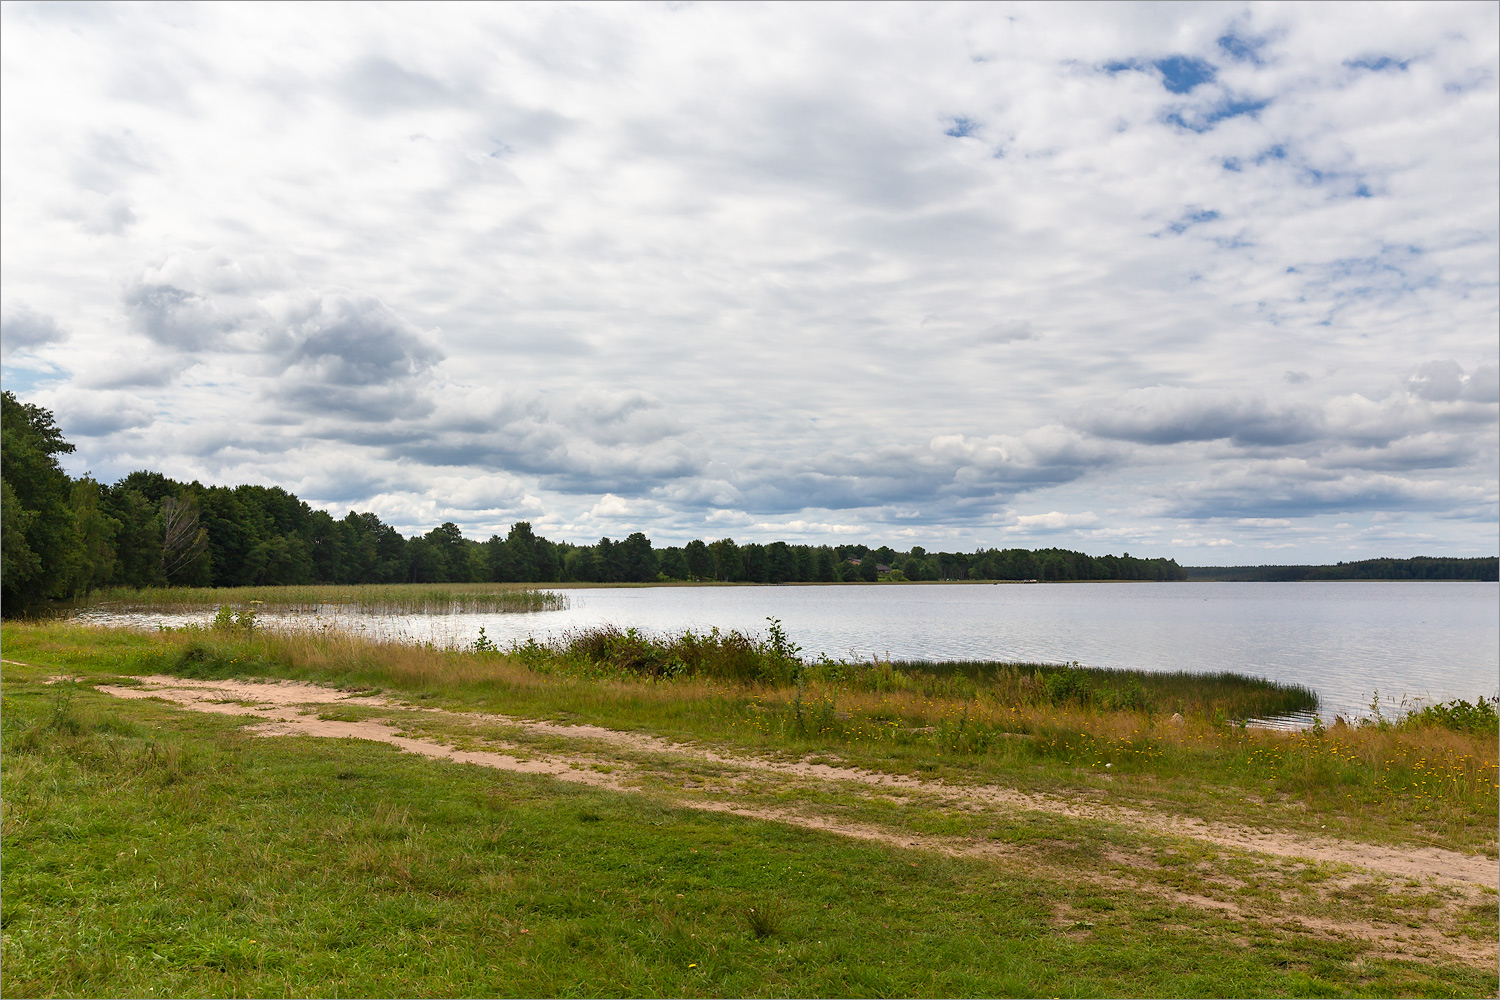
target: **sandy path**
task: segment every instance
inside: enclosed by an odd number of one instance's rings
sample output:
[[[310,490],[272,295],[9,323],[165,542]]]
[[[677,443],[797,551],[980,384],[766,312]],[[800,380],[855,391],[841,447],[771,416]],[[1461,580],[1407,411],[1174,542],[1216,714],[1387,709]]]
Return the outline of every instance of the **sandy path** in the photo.
[[[585,746],[576,754],[540,753],[527,747],[521,755],[457,749],[434,741],[401,736],[401,728],[387,720],[334,721],[303,713],[307,705],[354,705],[406,713],[438,714],[470,723],[511,726],[526,732],[597,742],[630,750],[681,757],[747,771],[807,780],[853,783],[897,792],[909,791],[960,804],[1031,810],[1110,821],[1155,832],[1188,837],[1242,851],[1348,865],[1387,875],[1469,886],[1496,886],[1500,879],[1500,861],[1433,847],[1397,848],[1213,824],[1194,818],[1107,805],[1074,798],[1030,794],[1002,787],[958,785],[818,763],[774,761],[752,756],[732,756],[662,738],[586,725],[573,725],[422,708],[384,697],[363,696],[303,682],[277,681],[193,680],[157,675],[139,678],[142,687],[99,685],[98,690],[123,698],[157,698],[197,711],[265,719],[254,731],[263,735],[295,734],[371,739],[422,755],[628,791],[620,762],[588,755]],[[874,836],[869,830],[844,829],[831,821],[787,815],[779,820],[855,836]],[[685,804],[717,810],[742,811],[718,804],[688,800]],[[882,835],[873,838],[915,844],[917,839]],[[595,768],[609,764],[608,773]]]

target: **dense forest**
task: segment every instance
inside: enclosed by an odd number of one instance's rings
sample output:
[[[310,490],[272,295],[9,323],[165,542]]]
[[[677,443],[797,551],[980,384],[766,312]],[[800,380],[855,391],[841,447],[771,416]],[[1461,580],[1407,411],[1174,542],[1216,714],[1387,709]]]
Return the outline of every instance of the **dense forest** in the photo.
[[[231,487],[178,482],[154,472],[137,471],[110,485],[66,475],[57,458],[73,451],[47,410],[21,403],[9,392],[3,394],[3,603],[11,613],[42,600],[75,597],[104,586],[228,586],[321,583],[466,582],[647,582],[669,580],[771,583],[901,580],[1181,580],[1184,572],[1173,560],[1090,555],[1066,550],[982,549],[972,553],[929,552],[918,545],[904,551],[864,545],[812,546],[782,542],[738,544],[731,538],[658,548],[642,533],[580,545],[540,537],[526,521],[486,540],[467,539],[453,522],[408,539],[373,513],[354,513],[339,520],[280,488],[246,485]]]
[[[1418,557],[1403,559],[1381,558],[1339,563],[1332,565],[1276,565],[1220,567],[1185,567],[1187,579],[1195,581],[1260,581],[1375,580],[1441,580],[1496,581],[1500,578],[1500,557],[1472,558]]]

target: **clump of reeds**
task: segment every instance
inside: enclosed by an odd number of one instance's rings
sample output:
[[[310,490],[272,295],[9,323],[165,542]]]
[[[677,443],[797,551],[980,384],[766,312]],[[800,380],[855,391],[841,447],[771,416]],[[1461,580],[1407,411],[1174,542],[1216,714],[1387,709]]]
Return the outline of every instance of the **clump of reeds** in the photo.
[[[117,609],[121,611],[189,612],[203,608],[227,606],[238,608],[257,606],[267,610],[311,613],[344,610],[381,614],[446,614],[488,612],[535,612],[568,608],[566,594],[502,584],[484,583],[478,584],[418,584],[318,585],[228,588],[110,588],[92,592],[80,606],[92,609]]]
[[[799,649],[788,640],[778,621],[771,620],[770,635],[765,639],[735,630],[700,633],[688,630],[676,635],[652,635],[633,629],[607,625],[571,631],[549,644],[532,639],[513,648],[511,653],[532,668],[574,670],[586,673],[613,672],[644,677],[701,677],[750,683],[779,684],[797,681],[804,668]]]
[[[1202,673],[1176,672],[1161,673],[1060,664],[971,661],[944,662],[910,661],[851,663],[825,660],[811,666],[809,677],[838,683],[853,689],[880,692],[911,691],[930,696],[966,699],[982,695],[1012,705],[1075,706],[1103,711],[1130,711],[1167,714],[1180,713],[1227,720],[1281,716],[1314,710],[1318,703],[1316,693],[1304,687],[1228,672]]]

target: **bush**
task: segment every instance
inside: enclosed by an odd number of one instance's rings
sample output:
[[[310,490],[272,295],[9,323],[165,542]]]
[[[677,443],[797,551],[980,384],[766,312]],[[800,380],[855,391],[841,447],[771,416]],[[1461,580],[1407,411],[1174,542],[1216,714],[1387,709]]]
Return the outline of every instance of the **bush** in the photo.
[[[1481,697],[1474,703],[1459,699],[1425,707],[1411,713],[1402,721],[1402,725],[1413,727],[1428,726],[1444,728],[1452,731],[1482,735],[1500,736],[1500,714],[1496,711],[1500,703],[1500,698],[1485,699]]]
[[[604,668],[637,676],[654,677],[700,676],[751,683],[787,683],[795,680],[803,670],[799,647],[790,641],[776,620],[772,620],[770,639],[762,640],[734,630],[723,632],[716,628],[705,634],[689,630],[677,635],[654,637],[632,628],[623,629],[608,625],[569,633],[550,646],[532,639],[512,647],[511,653],[532,668],[543,668],[555,664],[590,670]]]

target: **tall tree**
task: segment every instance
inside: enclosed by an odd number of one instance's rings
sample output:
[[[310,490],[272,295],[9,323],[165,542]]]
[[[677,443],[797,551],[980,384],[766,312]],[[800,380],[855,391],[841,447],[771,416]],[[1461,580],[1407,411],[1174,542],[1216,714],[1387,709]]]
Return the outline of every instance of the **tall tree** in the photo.
[[[658,563],[650,539],[642,532],[634,532],[618,545],[618,555],[621,579],[626,582],[650,582],[656,579],[658,571]]]
[[[3,579],[0,583],[0,601],[8,614],[20,611],[26,605],[66,594],[70,569],[78,546],[77,519],[70,505],[71,483],[56,456],[74,452],[74,446],[65,441],[50,411],[32,404],[23,404],[10,392],[4,390],[0,407],[0,479],[4,484],[3,513],[7,538],[4,547]]]
[[[744,568],[739,547],[732,538],[725,538],[708,545],[713,561],[715,579],[723,582],[737,581],[743,578]]]
[[[684,548],[684,557],[689,578],[696,580],[703,580],[711,578],[714,574],[714,559],[707,546],[701,539],[695,539],[687,544]]]

